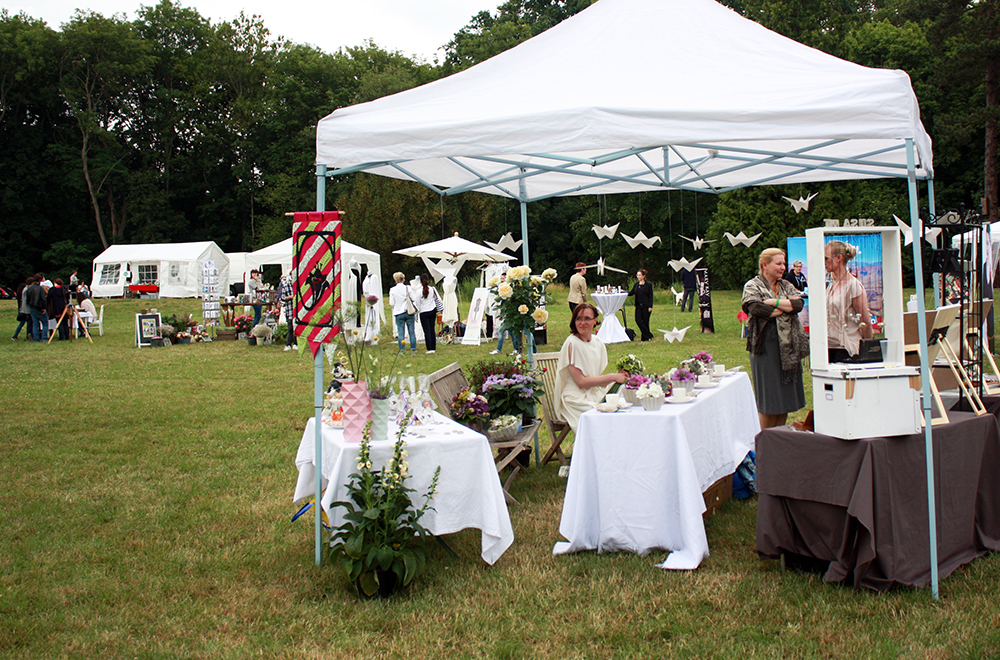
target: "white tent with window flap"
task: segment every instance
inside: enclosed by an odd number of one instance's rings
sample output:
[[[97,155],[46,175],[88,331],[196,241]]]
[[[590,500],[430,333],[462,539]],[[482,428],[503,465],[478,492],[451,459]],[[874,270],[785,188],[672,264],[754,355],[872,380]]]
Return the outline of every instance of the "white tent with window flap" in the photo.
[[[229,259],[220,247],[212,241],[186,243],[150,244],[116,244],[109,247],[93,261],[91,290],[94,297],[119,297],[125,295],[129,285],[159,285],[158,296],[165,298],[182,298],[201,297],[204,261],[213,261],[218,272],[220,287],[229,281]]]

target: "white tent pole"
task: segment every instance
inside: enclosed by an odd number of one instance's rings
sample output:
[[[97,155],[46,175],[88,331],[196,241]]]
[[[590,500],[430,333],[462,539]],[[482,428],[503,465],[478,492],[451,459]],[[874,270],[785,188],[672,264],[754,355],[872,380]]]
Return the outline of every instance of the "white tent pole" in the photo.
[[[928,506],[928,523],[932,596],[939,600],[938,579],[935,482],[934,475],[930,381],[930,367],[928,359],[928,343],[921,249],[922,237],[920,220],[918,211],[914,148],[912,139],[908,138],[906,142],[909,198],[911,229],[914,239],[912,244],[917,302],[918,338],[920,346],[920,357],[922,389],[922,402],[924,414],[925,458]]]
[[[321,546],[322,542],[322,509],[321,505],[322,493],[322,426],[321,421],[323,402],[323,362],[324,350],[318,350],[314,359],[314,461],[316,478],[314,507],[315,519],[315,560],[316,566],[320,566],[322,562]],[[316,170],[317,182],[316,203],[317,211],[321,212],[325,211],[326,184],[326,165],[318,164]],[[292,320],[289,320],[289,332],[293,331]],[[298,282],[297,273],[293,273]]]
[[[529,248],[527,218],[527,199],[524,175],[527,171],[521,167],[522,176],[519,179],[520,207],[521,223],[522,253],[522,264],[529,267]]]
[[[934,295],[934,300],[935,308],[940,307],[942,303],[941,297],[940,280],[940,273],[932,273],[932,283]],[[932,219],[936,217],[936,208],[934,190],[933,179],[928,179],[927,184],[928,190],[929,214]],[[948,247],[942,244],[942,247]]]

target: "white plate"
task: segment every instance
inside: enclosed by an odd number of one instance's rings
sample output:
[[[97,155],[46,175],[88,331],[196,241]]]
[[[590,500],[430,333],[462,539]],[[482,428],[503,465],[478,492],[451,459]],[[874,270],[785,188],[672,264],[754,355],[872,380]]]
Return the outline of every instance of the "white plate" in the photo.
[[[595,409],[600,412],[618,412],[621,408],[617,405],[608,404],[607,402],[601,402],[599,403],[593,404]]]
[[[664,402],[674,404],[686,403],[694,401],[695,397],[681,396],[672,396],[666,398]]]
[[[623,399],[622,398],[619,402],[618,407],[620,410],[624,410],[629,408],[633,406],[634,405],[630,402]]]
[[[694,385],[695,389],[707,389],[716,387],[720,386],[718,382],[712,382],[707,384],[697,383]]]

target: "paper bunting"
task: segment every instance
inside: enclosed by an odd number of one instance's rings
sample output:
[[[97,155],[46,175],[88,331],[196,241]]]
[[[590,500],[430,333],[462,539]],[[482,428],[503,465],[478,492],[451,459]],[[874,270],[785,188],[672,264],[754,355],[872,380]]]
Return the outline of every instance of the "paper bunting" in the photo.
[[[703,245],[707,243],[716,242],[715,238],[711,240],[703,239],[697,236],[693,239],[686,237],[682,235],[678,235],[682,238],[692,243],[695,250],[701,250]]]
[[[893,214],[894,219],[901,230],[904,237],[904,245],[910,245],[913,239],[911,226],[903,222],[900,218]],[[942,228],[937,227],[924,230],[924,240],[936,247],[938,235],[942,233]]]
[[[800,196],[797,200],[784,196],[781,198],[788,201],[795,210],[796,214],[797,214],[804,210],[809,211],[809,204],[812,199],[818,195],[818,193],[814,193],[805,198]]]
[[[489,246],[495,250],[500,251],[508,250],[514,252],[523,244],[523,240],[519,240],[515,241],[512,236],[511,232],[506,232],[496,244],[488,241],[483,241]]]
[[[596,264],[591,265],[587,265],[586,268],[596,268],[598,276],[603,276],[605,273],[605,271],[612,271],[620,273],[627,273],[627,271],[612,267],[606,265],[602,257],[598,259]]]
[[[678,292],[671,286],[670,291],[675,295],[675,305],[681,305],[684,295],[683,291]]]
[[[675,327],[671,330],[658,329],[659,332],[663,333],[663,338],[672,344],[675,340],[679,343],[683,341],[686,331],[692,326],[687,326],[679,330]]]
[[[689,271],[694,269],[697,264],[703,259],[701,257],[690,262],[685,258],[682,258],[678,260],[671,260],[667,263],[678,273],[682,268]]]
[[[615,225],[610,227],[606,225],[602,226],[596,225],[592,226],[593,230],[599,239],[608,238],[613,238],[618,228],[620,223],[616,223]]]
[[[622,236],[631,249],[635,249],[639,244],[643,245],[647,248],[651,248],[656,242],[661,240],[659,236],[647,237],[645,235],[641,230],[633,237],[629,237],[623,233]]]
[[[748,247],[752,246],[754,242],[758,239],[761,234],[761,232],[751,237],[747,237],[743,231],[741,231],[735,236],[729,232],[725,232],[724,235],[730,242],[732,246],[736,246],[738,244],[742,244]]]

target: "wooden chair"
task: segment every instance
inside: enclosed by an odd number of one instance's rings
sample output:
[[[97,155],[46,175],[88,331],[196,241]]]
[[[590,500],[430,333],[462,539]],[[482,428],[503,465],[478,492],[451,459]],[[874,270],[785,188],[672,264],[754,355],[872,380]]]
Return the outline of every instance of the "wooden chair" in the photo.
[[[561,449],[561,444],[571,431],[570,426],[564,421],[558,418],[555,413],[555,395],[556,369],[558,362],[559,353],[555,352],[536,354],[534,358],[536,369],[546,368],[542,374],[545,393],[542,399],[543,417],[552,442],[548,451],[542,459],[542,465],[546,464],[557,457],[561,465],[568,465],[569,461]]]
[[[524,427],[513,439],[505,441],[493,441],[487,436],[491,449],[496,451],[495,463],[498,474],[510,466],[511,471],[506,480],[501,483],[506,501],[520,504],[509,492],[510,485],[523,468],[517,459],[521,452],[531,447],[531,441],[541,424],[537,421]],[[454,362],[430,375],[430,392],[439,406],[439,412],[451,418],[450,405],[455,395],[469,386],[459,364]]]

